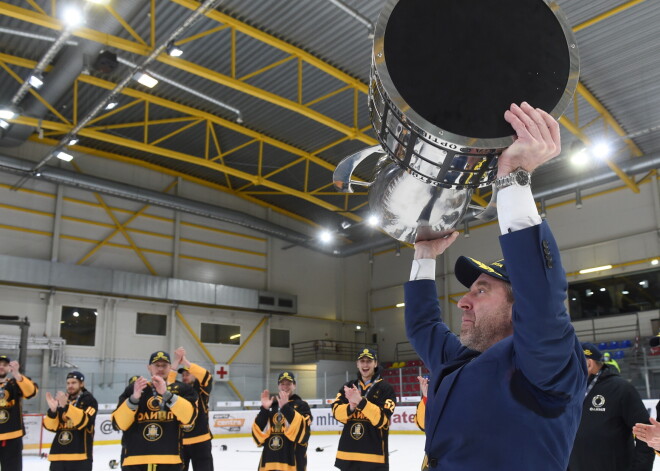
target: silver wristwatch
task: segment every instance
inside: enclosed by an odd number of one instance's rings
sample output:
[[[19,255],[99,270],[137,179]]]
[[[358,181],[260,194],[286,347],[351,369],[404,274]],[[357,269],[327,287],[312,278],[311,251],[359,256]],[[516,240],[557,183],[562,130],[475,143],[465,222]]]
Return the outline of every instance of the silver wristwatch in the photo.
[[[531,173],[519,167],[509,174],[499,178],[493,181],[494,187],[498,190],[514,185],[521,186],[529,186],[531,183]]]

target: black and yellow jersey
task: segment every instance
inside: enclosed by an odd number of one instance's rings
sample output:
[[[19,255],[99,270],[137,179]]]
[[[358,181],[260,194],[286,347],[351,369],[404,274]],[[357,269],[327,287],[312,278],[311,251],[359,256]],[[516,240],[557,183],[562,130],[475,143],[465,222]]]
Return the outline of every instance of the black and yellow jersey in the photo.
[[[191,424],[183,426],[183,445],[190,445],[213,439],[210,429],[208,415],[210,394],[213,386],[211,373],[204,368],[191,362],[188,371],[195,377],[196,381],[192,386],[198,396],[198,401],[196,405],[197,411],[197,416],[195,421]],[[176,380],[176,371],[171,371],[168,377],[168,383]]]
[[[167,385],[167,390],[173,396],[166,402],[155,390],[151,383],[144,389],[137,404],[133,404],[130,397],[133,392],[133,384],[129,385],[119,398],[119,403],[112,415],[113,422],[123,433],[122,466],[126,466],[146,464],[175,464],[182,463],[181,453],[183,426],[193,423],[196,416],[196,409],[197,395],[191,387],[181,382],[176,381]]]
[[[22,398],[29,399],[35,396],[38,391],[38,386],[29,378],[23,375],[20,382],[12,378],[4,382],[0,386],[0,441],[22,437],[25,433],[22,415]]]
[[[388,434],[390,423],[390,418],[395,408],[396,395],[391,385],[383,380],[380,376],[376,375],[369,384],[364,384],[359,375],[357,379],[345,384],[339,391],[335,400],[332,405],[333,417],[344,425],[339,442],[335,466],[341,469],[350,462],[361,462],[360,470],[380,467],[388,462]],[[355,410],[350,410],[349,404],[344,393],[344,386],[352,387],[355,385],[360,391],[362,399]]]
[[[50,461],[83,461],[92,458],[95,422],[98,408],[98,403],[91,393],[83,388],[79,396],[73,400],[69,400],[65,407],[58,407],[55,412],[49,409],[43,421],[43,427],[55,433],[48,459]]]
[[[252,436],[257,445],[263,448],[259,467],[259,471],[305,471],[307,462],[306,456],[312,418],[309,405],[295,394],[290,397],[290,401],[279,410],[279,405],[276,398],[269,410],[261,407],[252,427]]]
[[[421,401],[418,403],[415,416],[415,422],[418,427],[423,431],[425,431],[425,423],[426,401],[426,397],[423,397]]]

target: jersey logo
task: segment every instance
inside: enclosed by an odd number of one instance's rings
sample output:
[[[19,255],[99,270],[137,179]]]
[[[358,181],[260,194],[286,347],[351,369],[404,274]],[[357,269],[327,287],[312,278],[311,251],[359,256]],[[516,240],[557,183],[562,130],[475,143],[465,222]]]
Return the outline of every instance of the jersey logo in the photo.
[[[355,440],[360,440],[364,435],[364,427],[361,422],[360,424],[359,422],[352,425],[350,432],[351,437]]]
[[[66,431],[62,431],[59,435],[58,439],[58,443],[62,445],[66,445],[70,444],[73,438],[72,434],[70,432]]]
[[[193,430],[194,428],[194,424],[190,424],[182,426],[183,431],[185,432],[189,432]]]
[[[153,442],[158,440],[162,437],[163,431],[161,426],[153,423],[146,426],[143,432],[143,437],[148,441]]]
[[[606,401],[605,402],[605,398],[601,395],[597,395],[592,398],[592,405],[595,407],[599,408],[604,406]]]
[[[284,443],[282,437],[278,435],[274,435],[270,438],[268,446],[271,450],[276,451],[280,450],[283,446]]]
[[[151,396],[147,401],[147,406],[149,410],[154,411],[160,411],[161,399],[158,397]]]
[[[7,411],[8,410],[0,409],[0,424],[4,424],[5,423],[9,420],[10,416],[9,412]]]
[[[282,413],[280,412],[279,412],[274,415],[273,419],[272,428],[274,433],[282,433],[285,425],[285,419]]]

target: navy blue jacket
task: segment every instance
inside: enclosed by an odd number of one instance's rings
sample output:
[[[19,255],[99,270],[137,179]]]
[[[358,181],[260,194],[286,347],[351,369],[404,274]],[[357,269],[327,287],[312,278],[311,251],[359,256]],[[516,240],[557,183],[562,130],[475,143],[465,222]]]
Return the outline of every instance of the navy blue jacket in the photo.
[[[501,236],[500,241],[515,299],[512,317],[515,334],[500,341],[481,354],[465,347],[441,320],[435,281],[429,280],[413,281],[405,284],[405,319],[407,334],[414,348],[431,372],[426,415],[426,452],[430,459],[432,469],[459,471],[487,470],[492,471],[565,471],[580,418],[587,378],[586,361],[564,305],[567,285],[556,244],[548,225],[544,223]]]

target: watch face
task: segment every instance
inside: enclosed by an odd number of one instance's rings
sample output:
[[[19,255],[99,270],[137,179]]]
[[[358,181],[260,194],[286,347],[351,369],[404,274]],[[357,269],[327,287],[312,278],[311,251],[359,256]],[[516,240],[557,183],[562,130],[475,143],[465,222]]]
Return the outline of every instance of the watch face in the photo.
[[[515,179],[517,184],[521,186],[526,186],[530,184],[530,177],[528,172],[522,170],[515,173]]]

